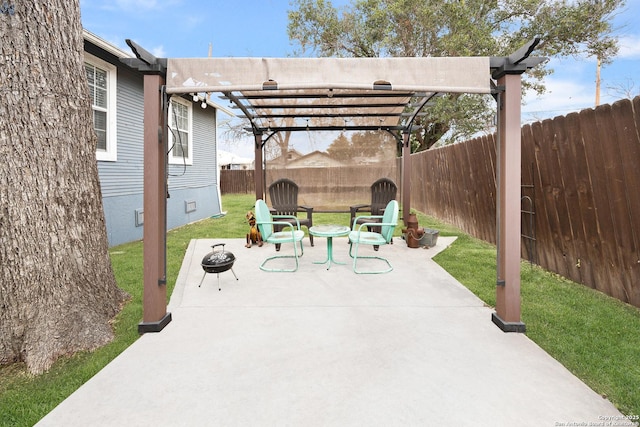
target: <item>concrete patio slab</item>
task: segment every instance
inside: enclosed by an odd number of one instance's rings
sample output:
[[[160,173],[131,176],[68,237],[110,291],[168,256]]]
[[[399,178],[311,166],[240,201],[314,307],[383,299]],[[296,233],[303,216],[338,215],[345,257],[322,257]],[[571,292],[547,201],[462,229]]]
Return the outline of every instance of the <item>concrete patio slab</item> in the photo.
[[[334,238],[334,258],[349,264],[327,267],[312,263],[326,258],[326,239],[316,238],[313,249],[307,244],[297,273],[267,273],[258,268],[263,259],[276,253],[273,246],[245,248],[243,239],[201,239],[190,242],[169,307],[173,320],[161,333],[147,333],[39,422],[38,426],[197,426],[538,426],[598,425],[608,417],[622,416],[613,405],[579,380],[523,334],[504,333],[491,322],[492,311],[430,258],[453,242],[453,238],[440,237],[434,249],[409,249],[401,238],[377,252],[390,260],[395,270],[383,275],[357,275],[352,272],[346,239]],[[237,258],[233,268],[239,279],[227,272],[217,275],[204,275],[200,262],[213,243],[223,243]],[[291,245],[286,245],[281,253],[291,253]]]

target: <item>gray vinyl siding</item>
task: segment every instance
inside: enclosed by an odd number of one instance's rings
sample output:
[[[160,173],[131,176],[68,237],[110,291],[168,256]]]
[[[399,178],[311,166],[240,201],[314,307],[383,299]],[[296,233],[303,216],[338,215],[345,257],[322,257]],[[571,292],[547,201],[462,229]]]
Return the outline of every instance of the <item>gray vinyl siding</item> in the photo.
[[[195,103],[192,108],[193,156],[192,165],[169,165],[169,191],[170,197],[167,202],[167,228],[172,228],[209,217],[220,212],[220,207],[217,178],[216,125],[216,118],[215,109],[209,107],[202,109],[199,103]],[[187,213],[187,202],[196,210]]]
[[[144,226],[136,225],[136,210],[143,210],[144,174],[144,107],[143,76],[110,58],[117,66],[117,161],[98,161],[98,167],[109,242],[111,246],[142,239]],[[220,205],[217,178],[216,127],[216,110],[210,107],[202,109],[199,104],[193,104],[193,164],[185,167],[178,165],[169,165],[169,191],[170,197],[167,201],[167,228],[170,229],[220,213]]]
[[[193,160],[192,165],[185,165],[173,164],[169,165],[169,189],[183,189],[213,185],[217,184],[216,159],[216,123],[215,110],[210,107],[203,109],[197,103],[193,105],[192,113],[193,123],[192,129],[193,135]]]
[[[116,197],[136,195],[143,195],[143,114],[144,110],[143,95],[143,81],[142,76],[124,67],[118,67],[117,94],[117,162],[104,161],[98,162],[103,197]]]

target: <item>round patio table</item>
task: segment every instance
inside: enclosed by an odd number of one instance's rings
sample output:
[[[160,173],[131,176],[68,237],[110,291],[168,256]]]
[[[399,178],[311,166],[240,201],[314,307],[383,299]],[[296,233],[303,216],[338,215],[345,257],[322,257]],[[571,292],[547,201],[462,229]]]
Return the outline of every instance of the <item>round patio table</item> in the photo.
[[[333,237],[339,237],[348,235],[351,230],[350,227],[338,225],[317,225],[309,228],[309,233],[317,237],[327,237],[327,259],[323,261],[313,262],[316,264],[328,264],[327,269],[328,271],[332,263],[344,265],[347,263],[338,262],[333,259],[332,241]]]

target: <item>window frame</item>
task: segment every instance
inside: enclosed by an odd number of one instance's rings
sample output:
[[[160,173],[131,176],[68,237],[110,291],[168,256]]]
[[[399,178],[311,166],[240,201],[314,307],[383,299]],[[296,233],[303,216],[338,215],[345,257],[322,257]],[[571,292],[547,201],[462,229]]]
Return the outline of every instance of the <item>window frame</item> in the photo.
[[[106,72],[107,76],[107,106],[106,111],[107,115],[106,138],[106,150],[96,149],[96,160],[101,161],[117,161],[117,74],[117,68],[115,65],[105,61],[84,51],[84,63]],[[91,107],[93,112],[95,108],[93,103]]]
[[[186,100],[179,96],[172,96],[168,112],[169,135],[168,140],[169,147],[168,162],[170,164],[189,165],[193,165],[193,103]],[[174,125],[173,106],[175,102],[187,108],[188,129],[180,129],[180,130],[187,133],[187,157],[174,155],[174,134],[173,130],[177,130]]]

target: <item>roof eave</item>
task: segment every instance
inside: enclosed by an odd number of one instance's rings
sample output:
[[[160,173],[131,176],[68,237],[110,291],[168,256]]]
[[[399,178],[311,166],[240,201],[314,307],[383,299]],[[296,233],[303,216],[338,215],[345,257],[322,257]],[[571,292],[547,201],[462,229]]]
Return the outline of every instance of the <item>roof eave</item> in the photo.
[[[131,58],[132,56],[128,53],[122,50],[106,41],[102,39],[96,35],[83,28],[83,39],[104,50],[120,59],[125,58]]]

